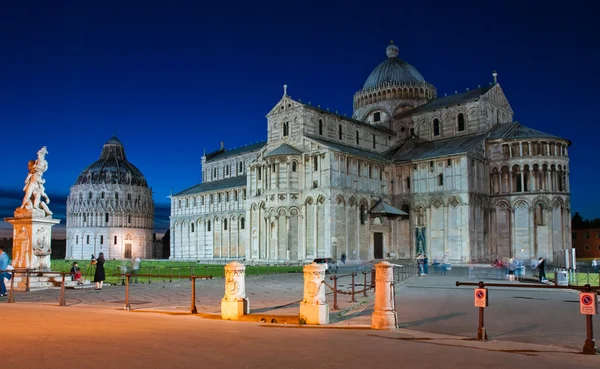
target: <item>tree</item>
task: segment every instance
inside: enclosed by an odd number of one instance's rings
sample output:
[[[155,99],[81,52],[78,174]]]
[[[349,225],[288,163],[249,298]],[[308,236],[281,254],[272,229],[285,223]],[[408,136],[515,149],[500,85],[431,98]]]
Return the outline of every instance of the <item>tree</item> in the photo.
[[[577,212],[576,211],[572,218],[572,227],[575,228],[583,225],[586,223],[581,215]]]

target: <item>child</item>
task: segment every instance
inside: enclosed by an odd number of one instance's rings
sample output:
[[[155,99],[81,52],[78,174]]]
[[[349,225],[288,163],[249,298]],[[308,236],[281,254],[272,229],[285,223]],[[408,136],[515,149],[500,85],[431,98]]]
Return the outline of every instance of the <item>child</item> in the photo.
[[[80,268],[78,267],[77,266],[74,277],[75,281],[77,281],[77,285],[83,285],[82,277]]]

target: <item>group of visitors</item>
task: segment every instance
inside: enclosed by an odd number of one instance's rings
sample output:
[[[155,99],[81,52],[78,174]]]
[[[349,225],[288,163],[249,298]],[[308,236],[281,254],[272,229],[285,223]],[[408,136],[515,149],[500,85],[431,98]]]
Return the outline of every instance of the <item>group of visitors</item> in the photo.
[[[426,254],[422,254],[418,253],[416,261],[417,259],[418,271],[420,276],[428,275],[428,259]]]
[[[97,259],[93,254],[91,258],[90,266],[95,266],[94,277],[93,281],[96,285],[96,290],[102,290],[103,284],[106,278],[104,264],[105,264],[105,260],[103,252],[100,252]],[[83,279],[80,268],[77,262],[73,262],[70,272],[71,278],[72,280],[77,282],[78,286],[83,284]],[[131,268],[132,276],[134,276],[134,279],[133,283],[138,283],[138,279],[137,275],[139,271],[141,263],[141,260],[138,256],[131,261]],[[125,268],[125,273],[127,271]]]

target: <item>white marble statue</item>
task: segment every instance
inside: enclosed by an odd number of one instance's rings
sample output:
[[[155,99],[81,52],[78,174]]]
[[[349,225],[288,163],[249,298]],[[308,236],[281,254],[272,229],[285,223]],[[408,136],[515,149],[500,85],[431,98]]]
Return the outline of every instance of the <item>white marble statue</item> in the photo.
[[[24,189],[25,195],[21,207],[23,209],[42,209],[47,217],[52,214],[47,205],[50,201],[46,193],[45,192],[43,174],[49,166],[44,156],[49,153],[44,145],[37,153],[38,157],[36,161],[31,160],[28,164],[29,173],[25,181],[25,185]]]

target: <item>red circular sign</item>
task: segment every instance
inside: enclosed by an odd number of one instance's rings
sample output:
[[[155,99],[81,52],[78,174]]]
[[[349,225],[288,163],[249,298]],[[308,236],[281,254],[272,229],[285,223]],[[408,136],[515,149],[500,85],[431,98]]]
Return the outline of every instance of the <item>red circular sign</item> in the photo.
[[[476,295],[478,299],[483,299],[485,295],[483,291],[478,291],[477,290]]]
[[[593,301],[593,298],[589,295],[584,295],[583,297],[582,295],[581,302],[582,304],[587,306],[592,305]]]

